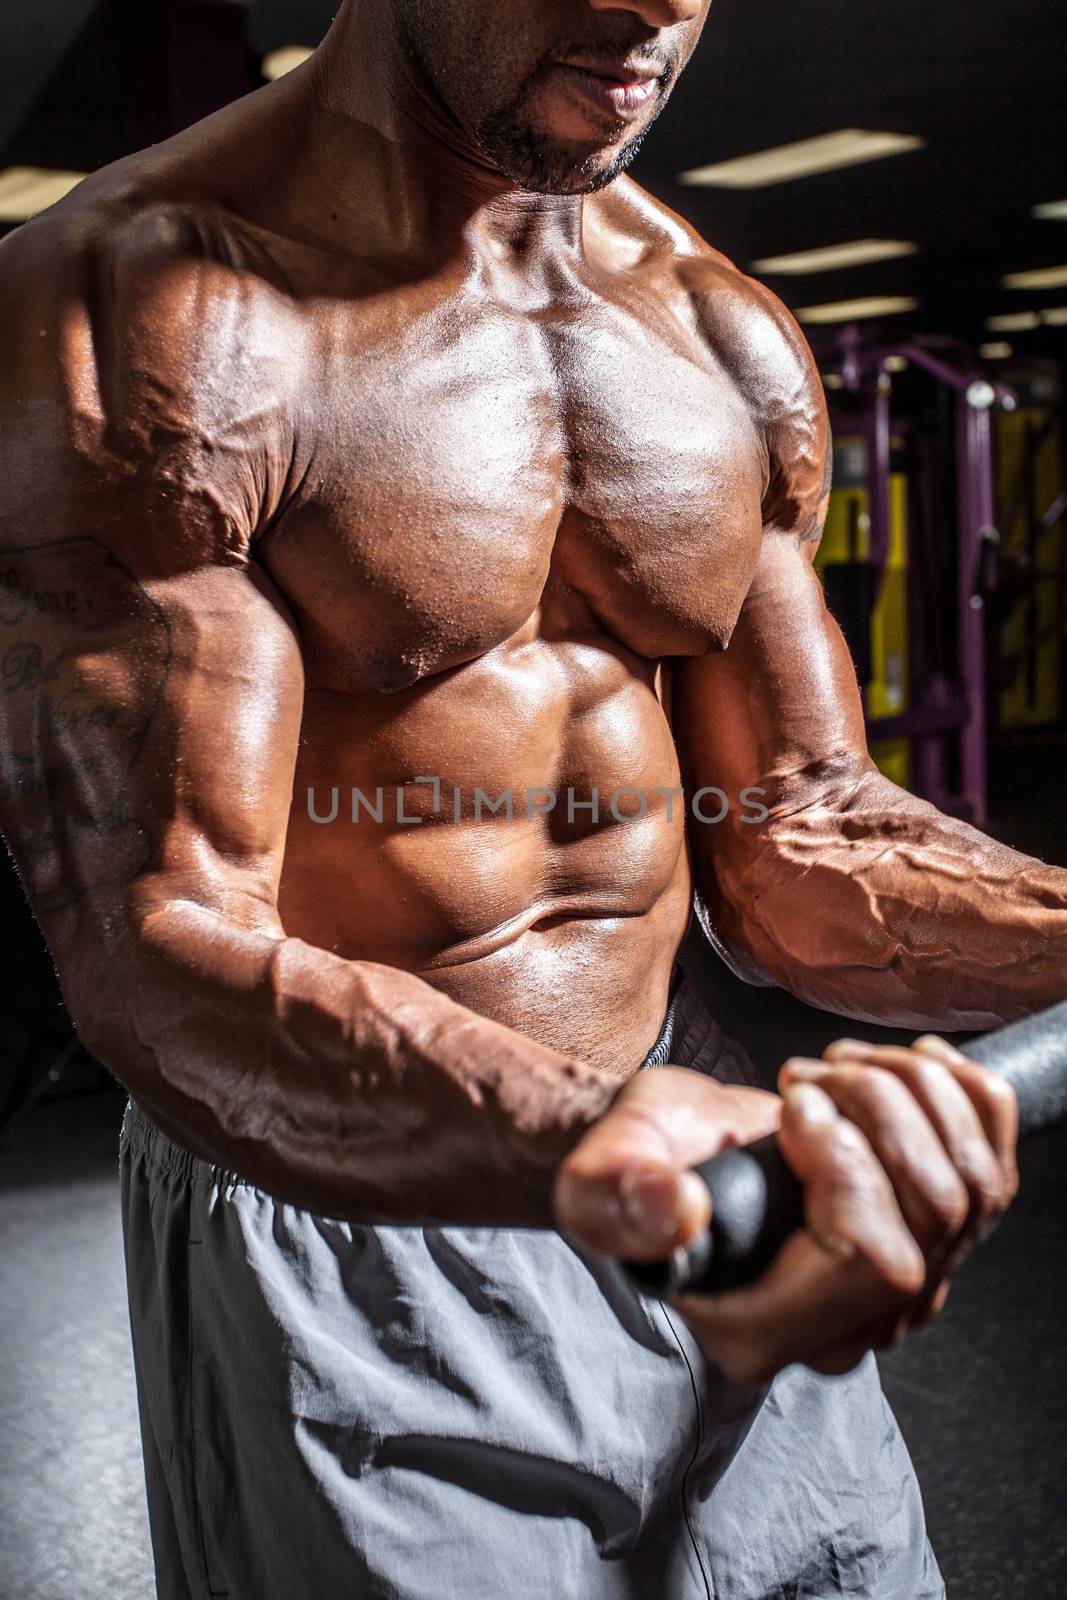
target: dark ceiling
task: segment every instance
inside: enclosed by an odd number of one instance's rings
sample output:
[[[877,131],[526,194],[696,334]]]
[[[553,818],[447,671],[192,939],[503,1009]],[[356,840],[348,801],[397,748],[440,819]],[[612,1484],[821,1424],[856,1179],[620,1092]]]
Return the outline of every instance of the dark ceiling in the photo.
[[[1030,214],[1033,204],[1067,199],[1067,10],[1061,0],[714,0],[704,40],[632,170],[639,181],[695,223],[707,239],[745,266],[756,258],[869,237],[915,241],[918,256],[800,278],[765,277],[793,307],[876,294],[915,296],[920,310],[885,322],[886,333],[920,331],[989,339],[983,319],[1002,312],[1067,305],[1067,286],[1038,292],[1004,289],[1003,273],[1067,263],[1067,221],[1038,221]],[[318,42],[335,7],[325,0],[253,0],[246,9],[225,0],[43,0],[13,8],[0,24],[0,161],[86,170],[145,142],[145,93],[158,108],[166,94],[143,62],[169,52],[172,117],[188,119],[256,80],[258,56],[278,44]],[[918,134],[926,148],[844,170],[748,192],[699,189],[676,182],[679,171],[845,127]],[[1010,337],[1019,352],[1066,353],[1067,329],[1046,328]],[[163,14],[183,10],[197,20],[177,54]],[[140,37],[139,67],[130,66],[130,40]]]

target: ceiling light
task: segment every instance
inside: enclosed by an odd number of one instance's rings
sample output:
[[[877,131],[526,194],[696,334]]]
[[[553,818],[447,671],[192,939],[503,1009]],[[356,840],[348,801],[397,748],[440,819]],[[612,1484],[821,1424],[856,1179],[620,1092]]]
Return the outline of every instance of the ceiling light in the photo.
[[[907,357],[899,354],[892,354],[885,357],[882,364],[885,371],[891,373],[898,373],[907,370],[910,364]]]
[[[844,387],[844,379],[841,374],[832,372],[822,374],[822,379],[824,386],[827,390],[838,390]]]
[[[1040,289],[1067,285],[1067,263],[1059,266],[1011,274],[1002,278],[1003,287],[1019,289]]]
[[[304,46],[288,45],[273,50],[263,57],[261,68],[264,77],[272,81],[278,79],[302,64],[313,54],[313,48]]]
[[[832,323],[892,315],[917,309],[918,300],[908,297],[869,297],[806,307],[795,311],[798,321],[810,323]]]
[[[1032,215],[1037,218],[1048,220],[1067,220],[1067,199],[1037,205],[1032,208]]]
[[[917,254],[918,246],[912,242],[866,239],[844,244],[820,248],[757,260],[752,263],[753,268],[762,272],[786,274],[815,273]]]
[[[992,361],[1010,358],[1013,353],[1013,348],[1011,344],[1004,341],[992,341],[979,345],[978,354],[980,358]]]
[[[88,174],[81,172],[14,166],[0,170],[0,222],[22,222],[57,202]]]
[[[991,316],[986,318],[985,323],[986,328],[995,332],[1010,332],[1025,331],[1037,328],[1040,324],[1040,318],[1036,310]]]
[[[1060,326],[1067,325],[1067,305],[991,316],[985,319],[985,326],[992,331],[1004,332],[1031,331],[1043,325]]]
[[[731,160],[689,170],[680,174],[678,180],[682,184],[742,189],[758,188],[921,148],[925,141],[913,136],[844,128],[832,133],[757,152]]]

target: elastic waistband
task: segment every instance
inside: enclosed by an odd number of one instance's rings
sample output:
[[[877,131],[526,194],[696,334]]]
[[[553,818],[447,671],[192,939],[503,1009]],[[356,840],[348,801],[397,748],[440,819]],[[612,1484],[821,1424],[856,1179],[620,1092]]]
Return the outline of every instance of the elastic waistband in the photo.
[[[252,1188],[257,1187],[235,1172],[202,1159],[175,1143],[154,1124],[132,1097],[127,1103],[120,1135],[120,1149],[131,1156],[142,1158],[153,1173],[189,1183],[202,1183],[218,1188]]]
[[[666,1014],[658,1037],[638,1069],[642,1071],[664,1065],[670,1060],[675,1040],[677,1014],[684,976],[683,970],[680,964],[676,964],[673,970],[670,984]]]

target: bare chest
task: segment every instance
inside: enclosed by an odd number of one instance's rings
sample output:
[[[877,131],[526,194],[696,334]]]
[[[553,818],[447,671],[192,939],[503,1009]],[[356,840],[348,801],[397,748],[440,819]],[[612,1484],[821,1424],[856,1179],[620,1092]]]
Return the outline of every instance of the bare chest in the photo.
[[[726,374],[682,327],[601,303],[585,315],[531,315],[446,302],[428,309],[369,312],[328,343],[311,397],[315,443],[298,495],[260,553],[300,624],[309,684],[361,693],[390,692],[487,653],[517,635],[598,629],[640,656],[697,655],[726,645],[751,578],[760,540],[761,459],[753,426]]]

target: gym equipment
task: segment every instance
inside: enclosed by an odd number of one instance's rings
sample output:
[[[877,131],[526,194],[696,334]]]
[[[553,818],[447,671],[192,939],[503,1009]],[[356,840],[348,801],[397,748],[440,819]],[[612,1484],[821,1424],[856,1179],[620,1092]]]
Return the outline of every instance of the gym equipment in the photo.
[[[748,1145],[730,1149],[695,1169],[712,1194],[713,1219],[705,1236],[662,1261],[621,1263],[631,1281],[648,1294],[661,1297],[687,1292],[716,1292],[749,1282],[764,1270],[787,1237],[803,1224],[803,1189],[780,1151],[775,1134]],[[965,1050],[968,1057],[1000,1073],[1012,1084],[1018,1098],[1020,1134],[1033,1134],[1067,1119],[1067,1001],[967,1043]]]
[[[994,436],[1001,545],[992,682],[991,710],[997,733],[1013,734],[1061,726],[1067,717],[1067,434],[1062,417],[1062,383],[1057,367],[1030,359],[1024,363],[1005,362],[1003,368],[1018,398],[1018,410],[998,417]]]
[[[910,788],[910,745],[903,737],[882,738],[879,733],[880,720],[907,711],[910,684],[908,618],[909,538],[907,454],[904,441],[897,429],[891,441],[889,484],[889,542],[880,571],[870,559],[870,503],[866,441],[862,433],[853,433],[839,420],[833,452],[833,488],[815,565],[823,583],[829,608],[842,629],[852,655],[863,696],[872,755],[883,772],[902,787]]]
[[[992,413],[1015,408],[1013,391],[980,370],[965,347],[949,342],[865,346],[854,326],[817,351],[828,386],[833,427],[842,447],[835,455],[839,487],[831,494],[826,569],[841,563],[866,569],[849,577],[833,570],[824,576],[828,596],[857,658],[873,752],[889,775],[950,814],[981,823],[986,815],[986,600],[996,585]],[[843,548],[837,520],[842,499],[856,503],[853,549]],[[894,384],[908,389],[909,411],[893,411]]]

